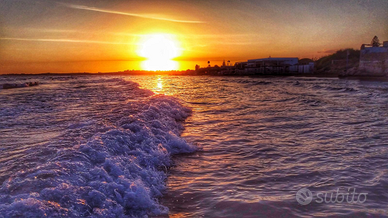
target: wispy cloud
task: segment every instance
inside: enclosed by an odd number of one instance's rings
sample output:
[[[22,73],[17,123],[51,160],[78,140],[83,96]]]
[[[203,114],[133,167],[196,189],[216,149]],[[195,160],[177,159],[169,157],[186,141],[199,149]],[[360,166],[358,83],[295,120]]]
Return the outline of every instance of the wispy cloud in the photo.
[[[249,34],[200,34],[182,35],[179,36],[186,38],[203,39],[235,39],[237,40],[243,38],[257,37],[257,34],[251,34],[247,33]]]
[[[181,23],[188,23],[197,24],[204,23],[203,21],[187,20],[172,19],[159,16],[155,15],[151,15],[134,13],[123,12],[111,10],[104,9],[93,7],[86,6],[82,5],[70,4],[64,4],[60,3],[60,4],[70,8],[81,10],[93,11],[97,12],[113,14],[128,16],[143,18],[150,19],[165,21]]]
[[[2,37],[4,38],[0,38],[0,40],[17,41],[21,41],[40,42],[56,42],[75,43],[83,43],[98,44],[102,44],[121,45],[129,45],[134,43],[115,42],[103,41],[86,40],[70,39],[47,39],[29,38],[12,38]]]

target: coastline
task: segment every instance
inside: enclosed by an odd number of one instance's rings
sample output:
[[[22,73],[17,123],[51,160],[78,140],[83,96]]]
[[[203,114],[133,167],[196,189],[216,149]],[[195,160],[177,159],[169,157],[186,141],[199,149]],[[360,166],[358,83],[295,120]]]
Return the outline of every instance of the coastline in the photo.
[[[381,74],[372,74],[353,69],[352,69],[346,73],[342,71],[337,71],[333,70],[325,72],[307,73],[294,73],[272,74],[226,74],[222,75],[218,74],[198,74],[195,70],[177,71],[151,71],[115,72],[106,72],[92,73],[88,72],[74,73],[48,73],[28,74],[24,73],[18,74],[0,74],[0,77],[20,77],[29,76],[33,77],[38,76],[51,76],[55,77],[60,76],[152,76],[156,75],[175,76],[198,76],[221,77],[240,77],[263,78],[292,77],[326,78],[350,79],[361,80],[384,81],[388,81],[388,76]]]
[[[243,77],[247,76],[252,77],[287,77],[291,76],[298,77],[338,77],[340,73],[294,73],[272,74],[222,74],[224,75],[218,74],[199,74],[193,70],[187,71],[145,71],[123,72],[101,72],[97,73],[85,72],[63,73],[42,73],[32,74],[24,73],[4,74],[0,74],[0,76],[4,77],[9,76],[66,76],[99,75],[131,76],[134,75],[160,75],[183,76],[206,76],[229,77]]]

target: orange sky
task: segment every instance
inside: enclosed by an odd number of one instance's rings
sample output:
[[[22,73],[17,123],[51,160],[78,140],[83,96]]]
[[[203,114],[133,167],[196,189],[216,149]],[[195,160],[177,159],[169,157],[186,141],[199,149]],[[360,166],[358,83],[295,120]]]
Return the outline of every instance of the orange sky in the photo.
[[[140,44],[147,35],[159,33],[171,35],[180,48],[180,56],[174,59],[181,61],[194,61],[203,63],[209,60],[217,64],[224,59],[234,62],[254,58],[271,57],[320,57],[331,51],[343,48],[359,48],[362,43],[369,43],[375,34],[381,41],[388,40],[388,1],[384,0],[264,0],[252,1],[244,0],[226,1],[184,0],[162,1],[86,0],[82,1],[72,0],[53,1],[49,0],[0,0],[0,73],[15,73],[72,72],[87,71],[91,72],[110,71],[142,68],[138,61],[145,60],[138,53]],[[178,69],[194,68],[194,65],[184,65]],[[108,67],[113,65],[117,63],[115,69]]]

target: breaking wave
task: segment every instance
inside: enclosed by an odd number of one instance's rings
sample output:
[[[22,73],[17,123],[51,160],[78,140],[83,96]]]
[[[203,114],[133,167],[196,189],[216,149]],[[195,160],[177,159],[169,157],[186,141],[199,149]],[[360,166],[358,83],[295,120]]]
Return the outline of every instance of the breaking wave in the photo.
[[[92,217],[140,217],[167,213],[169,209],[159,204],[157,199],[165,189],[166,170],[172,166],[171,155],[196,151],[196,147],[188,143],[179,136],[183,129],[182,123],[191,113],[190,109],[183,107],[175,98],[159,95],[153,95],[150,91],[140,89],[136,83],[119,79],[107,79],[103,82],[99,79],[72,83],[75,92],[82,93],[82,96],[90,96],[91,89],[90,85],[95,83],[100,84],[111,83],[119,87],[130,87],[131,94],[125,95],[126,101],[108,108],[110,112],[104,115],[103,119],[90,119],[89,121],[70,122],[61,137],[63,139],[72,139],[76,133],[87,137],[81,143],[57,149],[53,155],[46,161],[33,167],[18,171],[5,180],[0,189],[0,215],[7,217],[75,217],[83,216]],[[102,98],[106,100],[122,95],[113,92],[108,96],[93,96],[90,98]],[[107,119],[111,120],[110,125],[101,121]],[[50,147],[50,142],[45,145]]]

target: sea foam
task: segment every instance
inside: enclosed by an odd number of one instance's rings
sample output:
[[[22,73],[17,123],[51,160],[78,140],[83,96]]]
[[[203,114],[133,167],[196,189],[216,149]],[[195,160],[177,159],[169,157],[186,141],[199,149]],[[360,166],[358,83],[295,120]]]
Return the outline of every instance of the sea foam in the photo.
[[[196,147],[188,143],[179,136],[183,129],[182,123],[191,113],[190,109],[184,107],[174,98],[161,95],[151,95],[150,91],[140,89],[137,84],[121,79],[111,79],[106,81],[124,86],[130,86],[135,100],[131,100],[112,109],[110,116],[114,117],[114,123],[109,125],[94,121],[79,123],[74,121],[66,130],[66,134],[70,135],[74,132],[93,126],[94,131],[87,139],[73,146],[58,149],[55,155],[44,163],[30,169],[19,171],[3,183],[0,189],[0,217],[72,217],[84,216],[91,217],[143,217],[149,215],[165,214],[169,209],[160,205],[157,199],[165,191],[166,170],[172,166],[171,155],[196,151]],[[140,93],[150,96],[138,101],[135,97]],[[88,83],[102,82],[97,80]]]

